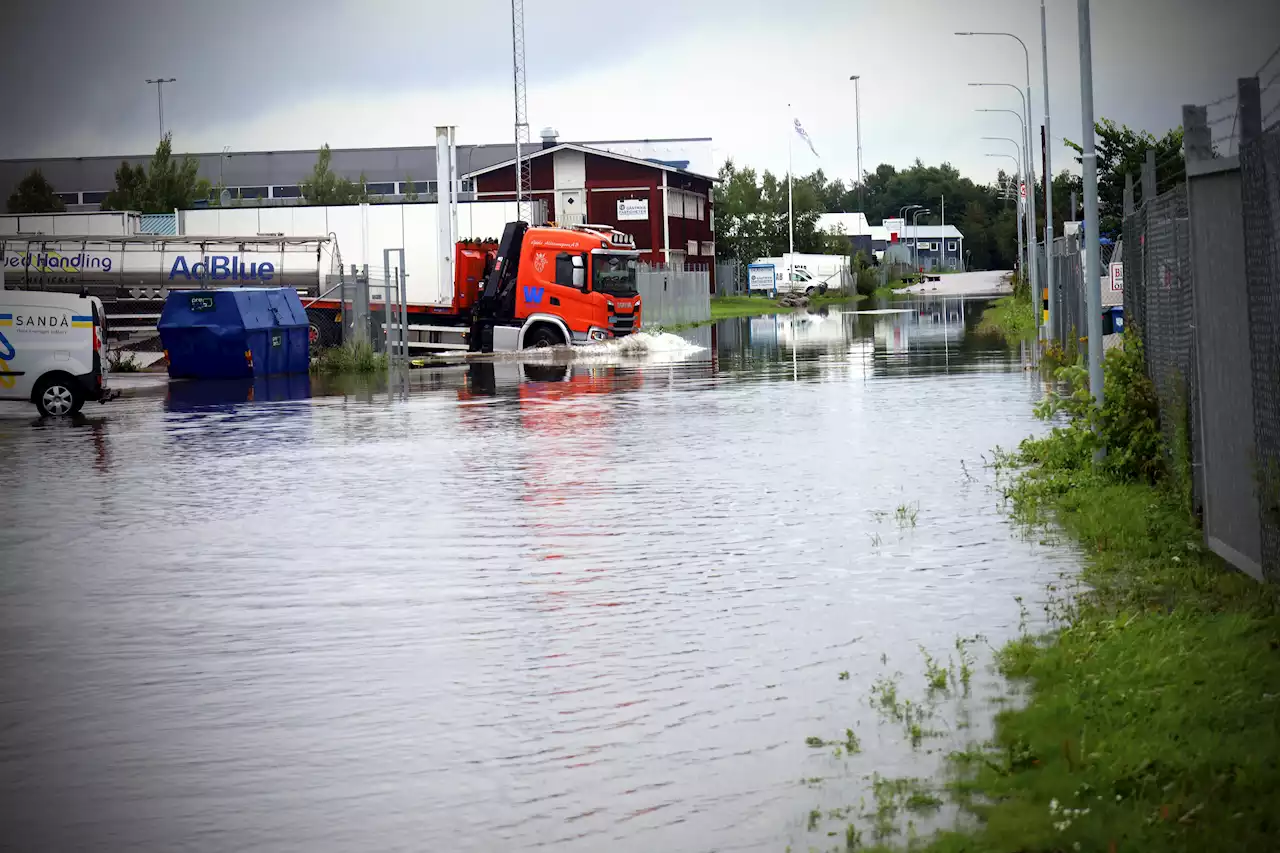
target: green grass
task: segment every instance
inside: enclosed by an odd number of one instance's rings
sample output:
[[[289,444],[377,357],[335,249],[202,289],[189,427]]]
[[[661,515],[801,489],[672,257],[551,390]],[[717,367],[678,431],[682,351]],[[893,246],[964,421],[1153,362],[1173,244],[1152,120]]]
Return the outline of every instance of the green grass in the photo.
[[[1082,587],[1069,595],[1055,586],[1045,612],[1058,628],[1044,637],[1023,636],[999,651],[1001,673],[1028,686],[1026,707],[998,714],[994,741],[953,757],[959,772],[951,791],[980,821],[974,830],[945,832],[918,849],[941,853],[1015,851],[1259,851],[1280,849],[1280,654],[1280,591],[1229,569],[1201,547],[1201,534],[1186,510],[1185,494],[1171,481],[1157,486],[1096,472],[1088,465],[1062,463],[1079,455],[1054,444],[1075,441],[1062,431],[997,459],[1015,518],[1037,532],[1050,522],[1078,543],[1086,556]]]
[[[1011,344],[1024,340],[1031,340],[1035,338],[1036,332],[1034,309],[1029,297],[1020,295],[1008,295],[995,300],[984,312],[976,330],[976,334],[1003,338]]]
[[[312,373],[326,375],[372,373],[386,371],[388,364],[387,355],[374,352],[371,345],[367,343],[347,343],[340,347],[321,350],[311,363],[310,368]]]

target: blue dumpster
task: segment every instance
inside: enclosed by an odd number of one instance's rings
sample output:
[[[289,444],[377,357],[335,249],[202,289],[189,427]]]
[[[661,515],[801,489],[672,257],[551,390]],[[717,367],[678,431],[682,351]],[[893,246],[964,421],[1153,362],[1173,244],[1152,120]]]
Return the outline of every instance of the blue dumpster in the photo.
[[[169,292],[157,328],[169,362],[169,375],[174,378],[229,379],[308,372],[310,358],[309,323],[296,291],[290,288],[236,288]]]
[[[1124,311],[1123,306],[1111,306],[1103,310],[1103,334],[1119,334],[1124,332]]]

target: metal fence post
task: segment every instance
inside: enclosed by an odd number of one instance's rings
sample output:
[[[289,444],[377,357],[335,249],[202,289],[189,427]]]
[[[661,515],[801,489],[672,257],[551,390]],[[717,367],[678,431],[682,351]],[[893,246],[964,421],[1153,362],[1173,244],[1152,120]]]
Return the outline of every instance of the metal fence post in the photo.
[[[1194,105],[1182,105],[1182,118],[1184,131],[1183,138],[1184,157],[1188,162],[1211,159],[1212,155],[1211,131],[1207,123],[1207,107]]]
[[[1238,78],[1238,90],[1237,103],[1239,112],[1240,128],[1240,135],[1237,149],[1261,137],[1262,133],[1261,100],[1261,91],[1258,77]]]
[[[1158,194],[1158,188],[1156,172],[1156,157],[1154,148],[1148,148],[1142,170],[1142,200],[1144,204],[1154,199]]]
[[[1123,213],[1126,217],[1132,214],[1134,210],[1134,183],[1132,173],[1126,173],[1123,194]]]

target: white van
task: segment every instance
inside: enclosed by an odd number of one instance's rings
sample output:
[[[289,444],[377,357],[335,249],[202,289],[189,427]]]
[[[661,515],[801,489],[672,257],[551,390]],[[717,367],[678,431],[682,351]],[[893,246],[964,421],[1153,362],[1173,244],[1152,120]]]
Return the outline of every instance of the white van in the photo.
[[[102,304],[97,297],[42,291],[0,290],[0,399],[29,401],[36,405],[42,416],[68,416],[76,414],[87,400],[107,400],[108,396],[104,383],[102,348],[105,335]]]

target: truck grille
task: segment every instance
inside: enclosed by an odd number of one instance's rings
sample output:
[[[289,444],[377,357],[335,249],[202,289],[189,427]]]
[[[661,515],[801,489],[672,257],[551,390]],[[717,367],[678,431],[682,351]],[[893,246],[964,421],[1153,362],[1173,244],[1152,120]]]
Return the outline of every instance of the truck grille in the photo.
[[[632,315],[616,315],[611,318],[611,330],[615,336],[624,336],[629,334],[634,330],[635,322],[635,317],[633,313]]]

